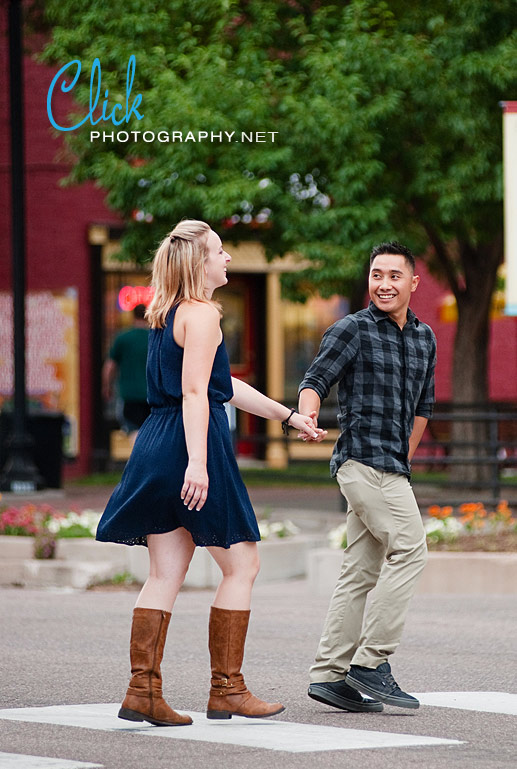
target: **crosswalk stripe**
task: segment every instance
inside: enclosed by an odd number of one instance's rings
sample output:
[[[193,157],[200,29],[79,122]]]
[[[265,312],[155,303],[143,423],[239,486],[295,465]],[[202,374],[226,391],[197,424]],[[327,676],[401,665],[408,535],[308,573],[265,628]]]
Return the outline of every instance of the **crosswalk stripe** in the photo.
[[[435,692],[414,694],[422,704],[432,706],[460,709],[482,712],[494,713],[510,715],[517,715],[517,694],[513,693],[499,692],[487,692],[483,691],[473,692]]]
[[[12,753],[0,752],[0,769],[101,769],[103,765],[82,762],[71,760],[67,760],[54,758]]]
[[[194,722],[191,726],[179,727],[154,727],[148,724],[134,724],[117,718],[118,704],[85,704],[0,710],[0,719],[17,720],[86,728],[107,731],[124,731],[145,736],[208,742],[297,753],[360,749],[426,746],[459,745],[461,741],[423,736],[305,724],[268,719],[249,719],[237,717],[225,721],[207,720],[205,713],[189,712]]]

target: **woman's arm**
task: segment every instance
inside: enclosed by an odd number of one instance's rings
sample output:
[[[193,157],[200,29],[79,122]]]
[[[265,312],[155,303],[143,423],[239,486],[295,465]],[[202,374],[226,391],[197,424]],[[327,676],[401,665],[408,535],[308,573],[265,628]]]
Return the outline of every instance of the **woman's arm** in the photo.
[[[232,382],[234,395],[230,403],[240,409],[256,415],[269,419],[283,421],[289,417],[291,409],[269,398],[241,380],[232,377]],[[311,418],[294,412],[289,419],[289,424],[311,437],[314,438],[318,436],[318,431],[315,430],[313,422]]]
[[[209,482],[207,471],[207,436],[209,415],[208,386],[216,350],[221,338],[219,314],[216,308],[210,305],[201,303],[184,303],[177,312],[178,322],[178,336],[183,342],[184,351],[182,372],[183,420],[186,442],[189,460],[180,496],[189,510],[202,508],[206,500]]]

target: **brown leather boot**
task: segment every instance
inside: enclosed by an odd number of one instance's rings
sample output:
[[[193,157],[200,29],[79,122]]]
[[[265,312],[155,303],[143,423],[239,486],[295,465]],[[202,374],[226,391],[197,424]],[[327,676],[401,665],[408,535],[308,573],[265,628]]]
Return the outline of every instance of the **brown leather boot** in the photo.
[[[256,718],[268,717],[282,712],[286,709],[279,703],[267,703],[257,698],[247,689],[241,670],[250,611],[236,610],[229,610],[211,607],[209,626],[209,646],[212,675],[210,695],[207,708],[207,719],[229,719],[234,715]]]
[[[145,721],[158,726],[175,726],[192,724],[192,719],[188,716],[180,715],[169,707],[162,695],[162,681],[160,669],[171,613],[163,610],[140,608],[134,608],[130,646],[130,653],[132,677],[124,700],[118,714],[119,718],[131,721]]]

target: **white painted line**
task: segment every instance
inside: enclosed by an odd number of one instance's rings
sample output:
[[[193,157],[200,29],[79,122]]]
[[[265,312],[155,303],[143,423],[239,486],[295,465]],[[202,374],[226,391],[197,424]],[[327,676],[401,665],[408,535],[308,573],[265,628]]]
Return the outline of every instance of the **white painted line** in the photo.
[[[102,765],[69,760],[20,754],[0,752],[0,769],[92,769],[101,768]]]
[[[517,715],[517,694],[513,693],[497,692],[432,692],[415,694],[422,704],[440,707],[452,708],[510,715]]]
[[[182,727],[154,727],[148,724],[136,724],[116,718],[119,704],[85,704],[81,705],[64,705],[49,707],[0,710],[0,719],[16,720],[79,727],[109,731],[125,731],[146,736],[235,745],[296,753],[359,749],[449,745],[460,745],[460,741],[430,737],[294,723],[269,719],[249,719],[237,717],[225,721],[207,720],[205,713],[189,712],[194,721],[193,725]]]

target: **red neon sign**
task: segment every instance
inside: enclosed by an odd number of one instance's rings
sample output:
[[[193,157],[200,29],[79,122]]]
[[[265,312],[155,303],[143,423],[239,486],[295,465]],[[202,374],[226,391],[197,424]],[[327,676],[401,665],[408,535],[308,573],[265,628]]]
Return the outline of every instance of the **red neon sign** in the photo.
[[[132,311],[137,305],[142,304],[146,306],[150,303],[154,293],[154,289],[151,287],[137,286],[125,286],[121,288],[118,297],[118,302],[119,308],[123,311]]]

